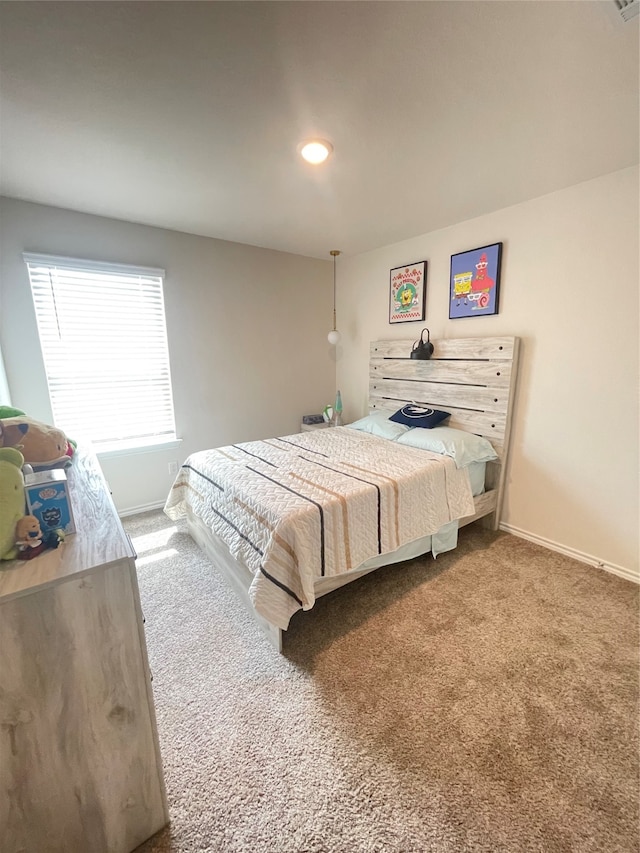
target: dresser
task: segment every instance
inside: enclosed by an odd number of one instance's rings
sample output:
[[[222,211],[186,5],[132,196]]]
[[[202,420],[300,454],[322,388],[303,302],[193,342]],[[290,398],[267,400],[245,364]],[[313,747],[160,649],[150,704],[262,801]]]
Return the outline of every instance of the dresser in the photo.
[[[31,561],[0,563],[0,849],[5,853],[128,853],[169,822],[133,548],[121,525],[95,455],[81,448],[68,472],[70,497],[77,529],[58,549],[47,551]]]

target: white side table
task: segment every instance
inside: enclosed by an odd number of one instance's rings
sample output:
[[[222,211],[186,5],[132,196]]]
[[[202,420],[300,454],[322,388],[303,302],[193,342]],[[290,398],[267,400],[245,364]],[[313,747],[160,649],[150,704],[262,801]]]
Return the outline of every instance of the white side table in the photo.
[[[300,428],[300,432],[307,431],[314,431],[314,430],[327,428],[331,426],[329,423],[322,421],[324,422],[313,424],[309,424],[301,423]]]

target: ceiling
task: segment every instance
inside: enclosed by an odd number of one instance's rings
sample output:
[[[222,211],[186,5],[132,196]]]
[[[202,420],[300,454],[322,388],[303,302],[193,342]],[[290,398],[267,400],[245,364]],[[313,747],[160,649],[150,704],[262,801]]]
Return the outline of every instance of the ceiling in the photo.
[[[423,0],[419,2],[0,2],[0,192],[5,196],[320,258],[336,247],[352,255],[434,230],[639,163],[638,19],[619,25],[610,14],[614,0],[599,2]],[[295,152],[299,141],[317,135],[331,141],[336,151],[322,167],[305,164]]]

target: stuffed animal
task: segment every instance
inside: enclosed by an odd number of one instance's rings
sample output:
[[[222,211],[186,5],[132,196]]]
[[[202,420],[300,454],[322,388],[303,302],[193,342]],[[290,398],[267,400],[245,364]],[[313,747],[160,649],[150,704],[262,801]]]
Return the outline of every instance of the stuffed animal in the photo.
[[[0,420],[0,447],[15,447],[23,454],[25,462],[37,470],[49,468],[64,467],[70,463],[74,450],[73,446],[68,440],[63,431],[29,417],[21,415]]]
[[[38,519],[32,515],[27,515],[17,521],[15,533],[16,537],[15,543],[19,551],[23,551],[36,548],[42,544],[42,533]]]
[[[10,406],[6,406],[2,405],[0,408],[0,419],[10,418],[25,415],[26,413],[19,409]]]
[[[24,461],[23,455],[14,448],[0,448],[0,560],[11,560],[17,556],[18,550],[15,543],[16,525],[25,513],[24,479],[22,472]]]
[[[63,530],[48,530],[43,533],[38,519],[32,515],[26,515],[16,523],[16,545],[18,549],[17,558],[21,560],[29,560],[50,548],[55,550],[64,540],[65,536]]]

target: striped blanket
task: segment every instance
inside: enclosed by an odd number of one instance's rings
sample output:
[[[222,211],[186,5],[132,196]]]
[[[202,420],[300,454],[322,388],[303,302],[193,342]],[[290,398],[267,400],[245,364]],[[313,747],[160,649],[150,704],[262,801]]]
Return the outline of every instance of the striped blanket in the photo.
[[[187,507],[224,541],[235,559],[242,561],[255,575],[249,592],[256,611],[278,628],[287,629],[291,615],[300,608],[309,609],[314,605],[314,580],[348,571],[377,555],[389,553],[411,541],[437,532],[444,524],[475,512],[467,470],[457,468],[451,458],[406,446],[345,427],[340,427],[221,447],[192,454],[183,465],[167,499],[164,512],[174,520],[186,514]]]

